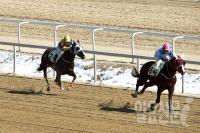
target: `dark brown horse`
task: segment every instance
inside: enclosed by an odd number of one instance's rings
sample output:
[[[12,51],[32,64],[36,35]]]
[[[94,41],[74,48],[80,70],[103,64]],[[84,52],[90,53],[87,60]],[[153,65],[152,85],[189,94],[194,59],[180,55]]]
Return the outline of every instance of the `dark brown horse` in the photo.
[[[41,63],[39,67],[40,68],[37,68],[38,71],[42,71],[43,70],[45,80],[46,78],[47,87],[47,91],[50,91],[50,85],[48,81],[47,74],[47,68],[50,67],[56,71],[56,77],[55,81],[57,85],[59,85],[61,90],[63,90],[61,83],[61,75],[67,74],[73,77],[72,83],[71,81],[69,88],[70,87],[72,87],[72,85],[76,78],[76,74],[74,72],[74,60],[76,55],[83,59],[85,58],[85,55],[83,50],[78,41],[77,42],[73,41],[73,43],[69,50],[65,51],[63,55],[59,59],[57,62],[58,63],[52,63],[49,57],[49,54],[56,48],[50,48],[46,50],[43,54],[41,59]]]
[[[157,77],[149,75],[148,74],[149,69],[155,62],[156,61],[151,61],[144,64],[141,69],[140,72],[140,73],[134,68],[132,72],[132,74],[134,77],[138,77],[138,79],[136,85],[136,89],[134,93],[132,93],[133,98],[134,97],[137,97],[138,94],[143,94],[146,88],[151,86],[155,85],[158,87],[157,94],[157,98],[155,103],[153,104],[151,104],[151,109],[153,110],[156,105],[160,102],[160,97],[162,92],[167,89],[168,91],[168,95],[169,109],[171,112],[172,108],[172,96],[174,91],[174,87],[176,83],[177,80],[175,75],[177,71],[184,75],[185,71],[184,67],[185,65],[185,61],[181,58],[178,55],[176,59],[175,57],[165,63],[162,70],[160,72]],[[143,88],[139,93],[138,91],[139,86],[143,86]]]

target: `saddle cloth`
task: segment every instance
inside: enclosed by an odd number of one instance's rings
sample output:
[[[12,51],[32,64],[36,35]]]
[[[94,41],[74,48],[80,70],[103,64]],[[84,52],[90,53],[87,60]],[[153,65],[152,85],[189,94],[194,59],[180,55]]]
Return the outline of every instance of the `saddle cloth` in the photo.
[[[56,60],[61,52],[61,49],[59,48],[54,48],[54,50],[49,53],[48,57],[51,62],[54,63],[56,62]]]
[[[157,76],[159,74],[163,67],[165,63],[166,62],[163,62],[159,64],[158,68],[156,68],[156,63],[155,63],[149,68],[148,75],[155,76]]]

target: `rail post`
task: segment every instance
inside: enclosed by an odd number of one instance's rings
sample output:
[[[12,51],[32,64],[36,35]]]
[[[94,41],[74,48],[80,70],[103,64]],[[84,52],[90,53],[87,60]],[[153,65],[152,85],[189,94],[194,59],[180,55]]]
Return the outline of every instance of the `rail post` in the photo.
[[[140,61],[138,57],[137,60],[137,70],[140,71]]]
[[[175,52],[175,43],[177,39],[181,39],[185,37],[183,36],[177,36],[173,38],[172,45],[172,51]],[[182,93],[184,93],[184,75],[182,75]]]
[[[56,46],[57,42],[57,31],[59,27],[65,27],[67,25],[56,25],[54,31],[54,46]]]
[[[182,93],[184,93],[184,75],[182,75]]]
[[[132,34],[131,47],[132,51],[132,55],[136,54],[135,53],[135,36],[139,34],[143,34],[143,32],[135,32],[133,33]],[[134,58],[132,58],[132,63],[134,63]]]
[[[95,34],[98,30],[99,31],[103,30],[103,28],[97,28],[99,29],[94,29],[92,35],[93,51],[94,52],[96,51],[96,45],[95,38]],[[94,53],[93,55],[94,69],[94,82],[95,84],[97,80],[97,76],[96,71],[97,67],[96,54]]]
[[[19,23],[18,24],[18,41],[19,45],[21,42],[21,26],[24,24],[30,23],[28,22],[21,22]],[[20,45],[18,51],[19,50],[20,52]]]
[[[16,46],[13,46],[13,75],[15,75],[16,71]]]
[[[172,51],[175,52],[175,43],[177,39],[181,39],[185,37],[183,36],[177,36],[173,38],[172,43]]]

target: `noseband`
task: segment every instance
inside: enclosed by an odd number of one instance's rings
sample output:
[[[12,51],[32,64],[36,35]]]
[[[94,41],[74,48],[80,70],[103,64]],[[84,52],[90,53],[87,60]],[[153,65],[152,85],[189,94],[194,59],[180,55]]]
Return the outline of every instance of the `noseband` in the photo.
[[[72,54],[76,55],[79,51],[77,53],[73,52],[72,48],[72,44],[69,50],[71,51],[68,51]],[[74,61],[70,62],[71,61],[68,61],[62,57],[62,60],[67,63],[74,63]]]

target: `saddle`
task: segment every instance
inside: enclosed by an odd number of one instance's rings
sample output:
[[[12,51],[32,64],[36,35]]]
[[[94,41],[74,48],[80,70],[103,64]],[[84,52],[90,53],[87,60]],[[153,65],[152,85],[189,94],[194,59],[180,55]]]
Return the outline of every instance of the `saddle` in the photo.
[[[57,48],[53,48],[55,49],[51,51],[48,56],[49,60],[53,63],[56,63],[56,61],[58,57],[61,52],[61,49]]]
[[[148,75],[155,76],[157,76],[159,74],[163,67],[165,63],[166,62],[163,62],[159,64],[158,69],[156,67],[156,63],[155,63],[150,67],[148,71]]]

